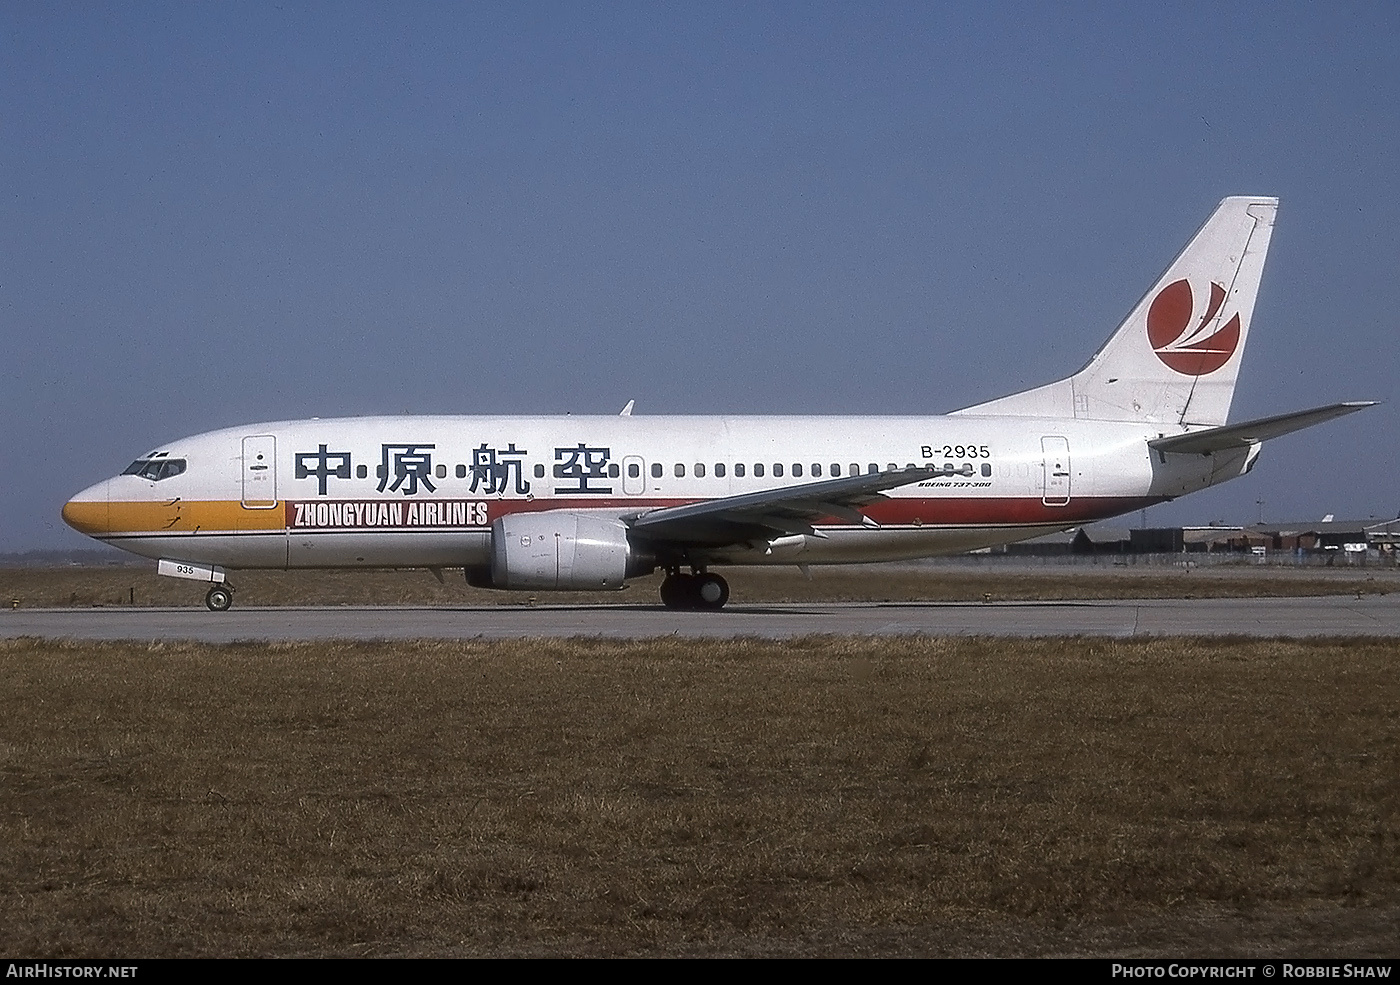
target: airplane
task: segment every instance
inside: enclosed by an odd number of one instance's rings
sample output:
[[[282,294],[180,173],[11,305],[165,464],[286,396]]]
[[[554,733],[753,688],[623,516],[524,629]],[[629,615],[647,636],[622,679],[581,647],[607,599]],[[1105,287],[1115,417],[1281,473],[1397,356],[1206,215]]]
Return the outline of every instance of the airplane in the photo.
[[[744,565],[815,565],[902,560],[960,553],[1043,535],[1161,503],[1250,472],[1265,440],[1361,410],[1374,401],[1345,402],[1234,424],[1226,424],[1277,211],[1276,197],[1227,197],[1097,353],[1077,373],[1046,385],[937,416],[638,416],[631,400],[617,416],[394,416],[273,422],[224,429],[160,444],[120,474],[82,490],[63,507],[63,520],[86,535],[157,561],[158,573],[210,583],[205,605],[219,612],[233,603],[227,572],[242,569],[379,568],[461,568],[471,586],[535,591],[622,589],[627,580],[664,569],[660,601],[672,609],[720,609],[730,588],[715,568]]]

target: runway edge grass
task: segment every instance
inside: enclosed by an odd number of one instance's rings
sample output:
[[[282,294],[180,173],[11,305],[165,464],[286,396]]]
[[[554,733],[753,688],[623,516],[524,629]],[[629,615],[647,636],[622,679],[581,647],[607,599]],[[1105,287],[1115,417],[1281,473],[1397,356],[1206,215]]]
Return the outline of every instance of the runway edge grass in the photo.
[[[615,954],[1068,953],[1392,953],[1400,895],[1400,758],[1395,643],[1372,640],[806,638],[791,641],[579,640],[198,645],[0,641],[0,771],[1,949],[34,956]]]

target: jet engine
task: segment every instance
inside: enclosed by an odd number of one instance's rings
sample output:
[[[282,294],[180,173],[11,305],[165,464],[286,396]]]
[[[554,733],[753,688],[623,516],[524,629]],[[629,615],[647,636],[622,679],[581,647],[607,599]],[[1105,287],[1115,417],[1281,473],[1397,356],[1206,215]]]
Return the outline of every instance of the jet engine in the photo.
[[[469,568],[466,572],[467,581],[474,586],[507,589],[566,590],[621,590],[627,577],[647,574],[656,567],[654,557],[637,552],[629,542],[625,523],[611,517],[563,511],[514,513],[497,519],[492,526],[492,562],[489,569]]]

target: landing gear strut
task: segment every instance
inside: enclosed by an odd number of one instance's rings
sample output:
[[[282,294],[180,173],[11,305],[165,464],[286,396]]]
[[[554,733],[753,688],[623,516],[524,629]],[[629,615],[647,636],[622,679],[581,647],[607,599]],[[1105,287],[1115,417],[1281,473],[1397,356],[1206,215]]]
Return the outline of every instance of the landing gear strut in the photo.
[[[205,602],[208,609],[219,612],[228,610],[231,606],[233,601],[233,594],[231,589],[225,585],[216,585],[211,587],[206,595]]]
[[[691,574],[682,574],[677,571],[667,575],[660,588],[660,595],[663,605],[670,609],[694,609],[717,610],[723,607],[729,598],[730,590],[726,580],[719,575],[702,571]]]

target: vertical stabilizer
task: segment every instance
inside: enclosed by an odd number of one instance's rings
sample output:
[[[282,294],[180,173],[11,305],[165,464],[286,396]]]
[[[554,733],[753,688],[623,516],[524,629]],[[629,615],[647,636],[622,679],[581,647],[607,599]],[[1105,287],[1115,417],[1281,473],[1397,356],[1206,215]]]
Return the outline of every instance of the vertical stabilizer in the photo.
[[[1073,376],[1042,387],[957,411],[962,414],[1052,417],[1218,426],[1227,420],[1278,205],[1277,198],[1241,196],[1226,198],[1089,364]]]

